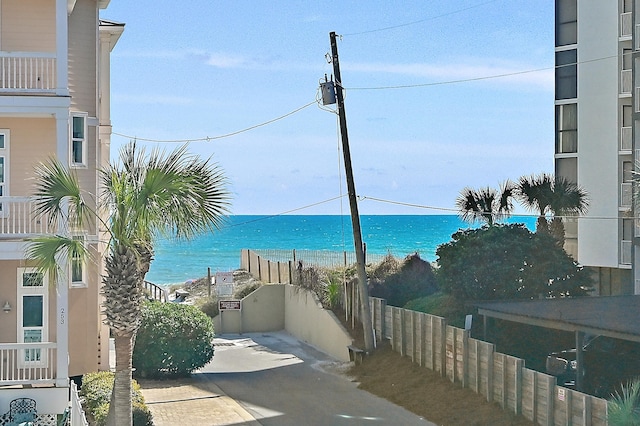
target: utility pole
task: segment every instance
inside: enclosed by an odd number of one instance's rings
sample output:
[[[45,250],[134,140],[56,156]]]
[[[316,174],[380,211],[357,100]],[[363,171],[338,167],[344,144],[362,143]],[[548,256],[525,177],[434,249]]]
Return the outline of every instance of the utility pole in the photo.
[[[334,75],[336,82],[336,94],[342,144],[351,216],[357,265],[358,285],[360,291],[361,313],[361,321],[363,325],[365,349],[366,353],[371,353],[374,348],[374,339],[366,274],[364,252],[356,194],[355,185],[353,176],[347,129],[346,116],[344,105],[344,101],[336,38],[335,32],[330,32],[330,39],[332,60]]]

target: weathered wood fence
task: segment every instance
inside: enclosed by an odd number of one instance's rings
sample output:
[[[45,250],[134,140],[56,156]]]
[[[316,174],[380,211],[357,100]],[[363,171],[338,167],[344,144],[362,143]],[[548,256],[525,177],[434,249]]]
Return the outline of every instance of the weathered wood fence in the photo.
[[[404,356],[411,357],[413,362],[439,373],[450,380],[483,395],[490,402],[495,402],[505,409],[522,416],[540,425],[598,426],[607,424],[607,401],[599,398],[556,385],[556,377],[526,368],[524,360],[497,352],[494,344],[472,338],[468,331],[448,325],[445,318],[387,305],[384,299],[370,298],[371,314],[377,340],[389,339],[394,350]],[[297,261],[271,261],[250,250],[241,250],[241,268],[246,270],[262,281],[273,283],[296,283],[296,273]],[[344,309],[357,318],[359,311],[356,307],[358,296],[353,285],[345,293]]]
[[[555,377],[526,368],[524,360],[497,352],[494,344],[471,338],[468,331],[448,325],[444,318],[396,307],[387,306],[385,299],[369,298],[376,337],[389,339],[394,350],[405,356],[411,357],[413,362],[437,372],[451,380],[484,396],[490,402],[496,402],[505,409],[522,416],[540,425],[607,425],[607,400],[558,386]]]
[[[255,278],[265,282],[282,284],[295,283],[298,278],[296,272],[299,267],[337,268],[350,266],[356,262],[354,252],[347,252],[312,250],[257,250],[241,249],[241,268],[251,273]],[[368,254],[367,259],[371,262],[381,262],[385,256]]]

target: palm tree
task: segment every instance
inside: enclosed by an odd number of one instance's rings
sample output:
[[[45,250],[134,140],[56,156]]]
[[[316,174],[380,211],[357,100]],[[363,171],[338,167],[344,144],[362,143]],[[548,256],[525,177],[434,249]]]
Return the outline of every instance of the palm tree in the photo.
[[[561,246],[564,246],[565,236],[565,230],[563,217],[573,215],[582,215],[587,212],[589,203],[587,192],[575,183],[563,177],[554,177],[553,193],[549,207],[550,212],[554,215],[550,227],[550,232],[558,241]]]
[[[115,338],[116,354],[116,371],[109,416],[109,424],[132,425],[131,389],[132,367],[132,351],[140,321],[143,280],[153,258],[153,240],[159,236],[172,236],[188,238],[201,233],[218,229],[229,209],[229,194],[226,189],[226,179],[217,165],[187,153],[185,145],[166,155],[163,151],[154,150],[148,154],[133,141],[122,148],[119,162],[101,171],[102,191],[96,199],[97,209],[91,209],[85,201],[80,185],[74,174],[53,159],[37,169],[36,204],[38,213],[54,217],[58,222],[73,226],[81,226],[91,220],[99,222],[110,236],[103,285],[105,323],[110,327]],[[50,272],[60,267],[59,258],[84,255],[86,251],[77,241],[67,235],[54,235],[37,238],[31,244],[27,254],[44,269]],[[107,219],[100,213],[106,211]]]
[[[586,213],[588,206],[588,197],[586,191],[573,182],[563,177],[555,177],[549,174],[544,173],[539,175],[525,176],[520,178],[516,191],[518,199],[530,210],[535,211],[539,214],[536,227],[537,232],[548,232],[555,237],[560,245],[564,246],[565,234],[565,228],[562,220],[562,216],[581,214]],[[552,214],[553,218],[550,226],[546,214]]]
[[[513,209],[512,199],[514,192],[514,185],[508,180],[501,185],[499,191],[488,187],[477,190],[467,187],[462,190],[456,201],[456,206],[462,219],[467,222],[472,223],[477,221],[486,223],[490,226],[494,226],[499,221],[509,216]]]
[[[524,176],[519,179],[516,191],[516,195],[520,202],[529,210],[538,213],[536,225],[536,232],[542,233],[549,232],[549,228],[546,215],[549,211],[553,190],[553,177],[548,174],[544,173],[539,175]]]

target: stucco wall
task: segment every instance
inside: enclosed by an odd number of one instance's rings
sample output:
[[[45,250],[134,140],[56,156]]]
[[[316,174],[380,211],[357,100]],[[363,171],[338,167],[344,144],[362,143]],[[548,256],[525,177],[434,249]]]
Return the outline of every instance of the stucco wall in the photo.
[[[285,330],[300,340],[308,343],[341,361],[349,361],[348,345],[352,344],[352,338],[332,312],[323,308],[314,293],[292,285],[285,285]]]
[[[241,311],[224,311],[214,319],[214,326],[217,334],[263,332],[284,330],[300,340],[313,346],[341,361],[350,361],[347,346],[352,343],[352,338],[332,312],[323,308],[313,293],[295,286],[283,284],[272,284],[263,286],[243,299]]]

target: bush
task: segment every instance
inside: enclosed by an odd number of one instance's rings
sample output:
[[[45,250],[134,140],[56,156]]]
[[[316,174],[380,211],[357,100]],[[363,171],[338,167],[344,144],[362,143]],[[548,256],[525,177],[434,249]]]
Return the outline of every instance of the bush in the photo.
[[[216,317],[219,313],[219,306],[217,297],[213,296],[203,300],[203,301],[198,304],[199,309],[209,317],[212,318]]]
[[[370,296],[382,298],[386,299],[388,304],[392,306],[401,307],[405,305],[410,300],[430,295],[437,291],[437,287],[435,275],[432,266],[427,262],[421,259],[417,253],[412,255],[407,256],[400,266],[387,256],[383,262],[369,274],[370,278]]]
[[[234,293],[234,298],[238,299],[242,299],[248,295],[262,286],[262,282],[252,282],[254,283],[247,284],[236,289]]]
[[[213,323],[210,318],[197,308],[193,306],[182,304],[150,302],[145,304],[142,313],[142,322],[137,334],[133,357],[133,364],[136,376],[155,378],[184,377],[189,376],[191,372],[206,365],[212,358],[214,353],[213,341],[214,333]]]
[[[431,295],[420,298],[414,299],[406,303],[404,307],[406,309],[442,317],[447,319],[448,324],[459,327],[464,327],[466,314],[465,307],[452,297],[441,292],[438,292]]]
[[[614,393],[609,400],[608,405],[608,424],[614,426],[631,426],[640,425],[640,380],[636,379],[622,386],[622,388]]]
[[[104,426],[106,423],[114,380],[114,374],[110,372],[97,372],[87,374],[83,377],[83,381],[80,394],[84,399],[84,408],[90,418],[93,418],[97,426]],[[132,394],[133,426],[153,426],[152,415],[145,403],[138,383],[132,379]]]
[[[451,241],[438,247],[436,253],[438,257],[438,281],[442,291],[455,297],[458,301],[508,299],[513,298],[564,297],[586,295],[592,283],[587,271],[579,265],[559,246],[555,238],[545,233],[532,233],[522,224],[486,226],[478,229],[460,231],[453,234]]]

